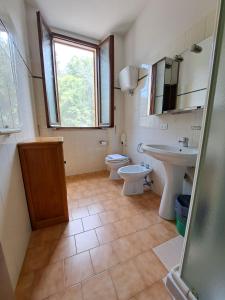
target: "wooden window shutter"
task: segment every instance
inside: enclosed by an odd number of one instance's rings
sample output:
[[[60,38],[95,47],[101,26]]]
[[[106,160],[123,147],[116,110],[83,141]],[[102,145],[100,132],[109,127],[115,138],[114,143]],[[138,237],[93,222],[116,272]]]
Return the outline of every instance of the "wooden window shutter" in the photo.
[[[42,72],[43,82],[43,87],[46,109],[46,113],[47,123],[48,127],[55,127],[60,125],[60,120],[58,107],[56,87],[55,77],[54,64],[53,49],[52,36],[51,32],[49,28],[46,24],[39,12],[37,12],[37,20],[39,37],[39,41],[41,61]]]

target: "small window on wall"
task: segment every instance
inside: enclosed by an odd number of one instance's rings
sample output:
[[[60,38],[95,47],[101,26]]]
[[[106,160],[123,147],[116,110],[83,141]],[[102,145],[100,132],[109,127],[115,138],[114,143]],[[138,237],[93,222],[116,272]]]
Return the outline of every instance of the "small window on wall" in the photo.
[[[46,108],[47,123],[48,127],[69,128],[89,128],[114,127],[114,88],[113,84],[114,78],[114,37],[110,36],[99,45],[75,39],[59,34],[50,31],[39,12],[37,14],[42,68],[43,84]]]

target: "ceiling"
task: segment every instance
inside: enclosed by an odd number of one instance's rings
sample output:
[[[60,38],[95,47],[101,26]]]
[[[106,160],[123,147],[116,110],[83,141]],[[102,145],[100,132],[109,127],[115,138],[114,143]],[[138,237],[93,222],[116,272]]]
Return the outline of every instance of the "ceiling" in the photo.
[[[25,0],[30,4],[40,10],[43,16],[50,27],[54,27],[66,31],[72,32],[89,37],[100,40],[110,33],[116,33],[123,34],[127,32],[127,31],[138,15],[143,9],[145,5],[149,0],[62,0]]]

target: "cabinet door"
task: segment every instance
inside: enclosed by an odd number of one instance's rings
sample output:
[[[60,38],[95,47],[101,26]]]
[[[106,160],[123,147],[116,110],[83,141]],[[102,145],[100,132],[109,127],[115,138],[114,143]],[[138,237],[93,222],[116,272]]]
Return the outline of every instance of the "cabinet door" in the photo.
[[[64,164],[62,144],[58,143],[40,144],[23,145],[20,149],[20,154],[22,166],[24,180],[32,226],[34,229],[62,222],[68,220],[68,214],[66,190]]]

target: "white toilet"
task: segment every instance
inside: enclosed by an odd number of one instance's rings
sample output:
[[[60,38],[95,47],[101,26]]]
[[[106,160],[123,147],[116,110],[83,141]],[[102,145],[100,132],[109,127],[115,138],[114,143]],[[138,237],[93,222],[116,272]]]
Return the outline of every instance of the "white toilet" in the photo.
[[[144,179],[152,170],[152,168],[146,168],[145,166],[137,165],[127,165],[129,166],[122,167],[118,170],[118,174],[124,179],[124,183],[122,193],[124,195],[135,195],[142,194],[144,191]]]
[[[118,169],[129,164],[130,160],[129,160],[128,156],[119,154],[111,154],[106,156],[105,161],[106,164],[110,170],[110,174],[109,178],[113,180],[121,179],[121,178],[118,174]]]

